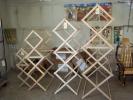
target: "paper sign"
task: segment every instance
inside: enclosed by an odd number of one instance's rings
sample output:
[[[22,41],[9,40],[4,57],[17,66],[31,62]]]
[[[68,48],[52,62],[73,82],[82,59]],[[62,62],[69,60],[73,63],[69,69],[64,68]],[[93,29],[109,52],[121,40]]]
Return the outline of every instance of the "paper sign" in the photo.
[[[21,55],[24,56],[24,54],[21,50]]]
[[[67,22],[64,22],[63,26],[65,30],[66,28],[67,30]]]

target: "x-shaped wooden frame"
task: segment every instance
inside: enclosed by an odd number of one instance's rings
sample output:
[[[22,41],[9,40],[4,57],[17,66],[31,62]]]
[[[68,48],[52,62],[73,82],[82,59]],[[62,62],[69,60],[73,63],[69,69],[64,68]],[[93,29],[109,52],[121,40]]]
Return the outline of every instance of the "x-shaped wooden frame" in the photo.
[[[64,64],[53,73],[58,77],[56,78],[60,79],[63,84],[61,87],[61,83],[55,92],[55,94],[62,90],[63,88],[63,87],[67,86],[76,96],[78,93],[79,88],[81,81],[82,77],[75,71],[76,66],[75,68],[73,68],[68,64],[70,61],[71,60],[76,56],[77,52],[68,42],[72,39],[74,35],[77,31],[77,29],[64,18],[53,30],[53,31],[63,42],[54,52],[54,53],[63,63]],[[69,34],[70,33],[66,32],[69,36],[68,35],[67,39],[64,39],[56,30],[65,22],[74,30],[73,32]],[[58,76],[58,72],[65,66],[67,66],[70,70],[72,72],[70,72],[63,78],[67,78],[68,76],[72,77],[70,79],[66,81],[59,75]],[[75,77],[76,79],[77,75],[80,79],[79,84],[77,89],[76,91],[68,84],[73,80],[74,80]],[[67,54],[67,53],[72,54],[71,57],[70,56],[67,60],[63,60],[63,58],[62,58],[58,55],[58,53]],[[60,51],[60,49],[65,45],[66,45],[73,51],[71,51],[66,48],[68,51]],[[74,76],[70,76],[71,73],[74,73]]]
[[[23,58],[20,58],[20,56],[18,54],[20,51],[18,51],[17,55],[17,57],[19,57],[20,61],[17,65],[17,66],[21,71],[21,72],[18,76],[18,77],[23,83],[22,82],[20,86],[23,86],[21,85],[26,84],[29,88],[30,91],[35,85],[38,85],[42,90],[46,91],[48,87],[52,81],[54,77],[49,71],[53,65],[53,63],[47,58],[51,52],[45,51],[49,53],[45,56],[44,56],[37,50],[36,49],[41,43],[43,40],[35,31],[33,31],[26,37],[25,42],[32,48],[31,52],[27,53],[22,49],[20,50],[22,51],[27,55]],[[39,82],[40,81],[44,78],[44,75],[45,77],[47,73],[51,78],[52,76],[52,78],[49,83],[46,87],[45,89]],[[39,36],[40,41],[35,45],[37,46],[33,46],[28,40],[28,38],[34,33],[38,38]],[[32,72],[33,74],[35,69],[37,70],[42,74],[41,77],[40,76],[37,80],[33,79],[35,78],[31,76]],[[45,66],[42,66],[41,63],[43,60],[46,60],[51,64],[46,70]],[[28,68],[29,68],[29,65],[26,61],[26,60],[30,62],[30,65],[31,63],[33,67],[29,70],[29,72],[24,71]],[[26,66],[24,69],[20,68],[20,63],[23,62],[27,65]],[[35,64],[34,62],[30,60],[31,58],[34,59],[40,59],[38,63]],[[29,84],[28,84],[27,80],[30,79],[35,83],[31,85]],[[35,52],[40,56],[29,56],[34,52]],[[23,74],[25,74],[27,77],[24,79],[20,76]],[[40,70],[42,69],[45,71]]]
[[[89,95],[95,90],[97,89],[97,90],[103,94],[103,97],[104,95],[107,99],[111,100],[111,97],[101,90],[100,87],[102,85],[106,82],[113,76],[112,72],[107,69],[100,61],[104,58],[106,58],[107,55],[112,51],[113,47],[113,46],[106,41],[106,39],[104,39],[102,35],[99,34],[103,32],[102,31],[113,21],[113,18],[101,7],[97,4],[82,20],[83,23],[95,33],[95,35],[82,47],[83,51],[84,51],[92,58],[93,58],[94,61],[95,59],[95,63],[94,63],[82,73],[83,77],[95,87],[93,88],[88,92],[84,94],[83,93],[82,99],[83,99]],[[97,9],[98,9],[105,13],[110,19],[110,20],[101,30],[97,32],[91,25],[86,22],[86,18],[90,16],[91,14],[92,16],[92,12],[93,12]],[[105,79],[101,82],[99,84],[95,84],[91,79],[90,80],[86,74],[93,68],[95,68],[96,63],[97,64],[99,64],[100,68],[101,68],[105,70],[104,71],[108,73],[109,75],[110,76],[106,76]],[[88,47],[90,49],[109,49],[103,56],[98,59],[95,58],[93,54],[91,54],[87,51]],[[89,45],[97,36],[103,41],[107,44],[107,47],[89,47]],[[98,67],[97,69],[92,72],[91,74],[92,74],[99,69]],[[102,72],[103,76],[105,76],[104,74],[103,74]]]

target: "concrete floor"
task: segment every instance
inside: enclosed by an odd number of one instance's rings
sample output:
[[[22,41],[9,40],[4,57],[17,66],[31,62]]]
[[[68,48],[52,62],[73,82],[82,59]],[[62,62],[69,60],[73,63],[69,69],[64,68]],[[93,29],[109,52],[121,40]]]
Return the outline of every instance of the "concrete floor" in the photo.
[[[81,98],[82,96],[82,88],[81,86],[79,94],[78,96],[74,95],[71,91],[70,92],[67,88],[62,90],[62,91],[55,95],[54,93],[56,89],[56,82],[59,80],[55,79],[54,78],[54,82],[51,85],[47,92],[43,92],[40,88],[35,88],[30,91],[28,91],[26,86],[19,87],[20,81],[17,77],[17,73],[13,71],[8,74],[8,82],[7,86],[4,87],[0,89],[0,100],[82,100]],[[127,84],[124,88],[118,80],[117,77],[114,76],[110,81],[111,85],[112,100],[133,100],[133,79],[128,79],[127,82]],[[96,92],[96,94],[89,96],[83,100],[106,100],[101,94],[97,94]]]

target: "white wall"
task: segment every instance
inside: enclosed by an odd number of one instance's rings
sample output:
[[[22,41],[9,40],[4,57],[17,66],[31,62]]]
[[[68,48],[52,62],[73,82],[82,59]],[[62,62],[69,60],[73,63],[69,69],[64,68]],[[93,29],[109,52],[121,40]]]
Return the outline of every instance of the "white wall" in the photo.
[[[9,25],[9,27],[17,27],[16,17],[18,17],[18,20],[20,27],[41,27],[52,27],[56,25],[56,23],[57,23],[63,18],[65,14],[64,9],[64,4],[67,3],[77,3],[84,2],[81,0],[67,0],[67,2],[64,1],[66,0],[52,0],[52,2],[33,2],[36,0],[27,0],[30,1],[34,1],[30,3],[25,2],[23,3],[16,2],[13,0],[14,2],[10,2],[10,0],[7,1],[8,5],[10,20],[11,21]],[[113,3],[113,15],[115,19],[113,25],[123,25],[127,24],[128,14],[129,10],[129,6],[126,5],[128,4],[123,4]],[[84,0],[85,3],[85,1],[90,2],[94,2],[97,0]],[[105,1],[111,1],[109,0],[98,0],[102,2]],[[114,2],[118,0],[113,0]],[[131,19],[133,19],[133,16],[132,17]],[[16,13],[17,11],[17,15]],[[133,15],[133,11],[132,14]],[[133,20],[132,21],[133,23]]]
[[[5,27],[10,28],[17,28],[17,35],[18,39],[17,48],[20,48],[24,43],[22,42],[26,35],[33,29],[47,29],[52,35],[51,46],[56,46],[59,44],[57,40],[58,38],[52,33],[52,29],[63,19],[65,15],[64,6],[65,3],[69,3],[92,2],[100,1],[102,2],[111,1],[113,2],[113,6],[112,10],[114,19],[115,19],[113,23],[112,22],[112,26],[126,25],[127,23],[129,10],[129,6],[128,6],[125,4],[120,4],[114,3],[118,0],[50,0],[53,2],[37,2],[40,0],[7,0],[6,4],[7,16],[8,18],[5,17],[6,22]],[[86,27],[81,23],[78,22],[74,23],[73,21],[74,26],[82,31],[84,33],[80,33],[77,37],[78,41],[84,40],[83,43],[85,42],[85,38],[87,34],[88,31]],[[131,40],[133,43],[133,35],[132,33],[133,31],[131,31],[128,36]],[[133,12],[132,10],[131,19],[131,25],[133,22]],[[5,10],[0,10],[3,11]]]
[[[37,0],[22,0],[24,1],[18,0],[11,0],[13,1],[7,0],[7,4],[8,14],[9,21],[7,27],[20,28],[18,29],[28,28],[32,29],[37,28],[45,28],[50,30],[50,31],[58,24],[61,19],[63,19],[65,15],[64,6],[65,3],[72,3],[89,2],[96,2],[96,0],[83,0],[85,1],[79,0],[52,0],[52,2],[37,2]],[[129,6],[126,5],[128,4],[119,4],[114,2],[118,0],[113,0],[114,4],[113,2],[113,16],[115,19],[113,23],[112,24],[113,26],[126,25],[128,20]],[[133,12],[132,10],[131,19],[131,25],[133,22]],[[111,0],[98,0],[102,2],[107,1],[113,1]],[[17,34],[20,35],[22,34]],[[80,25],[79,27],[81,27]],[[132,35],[131,33],[130,35]],[[77,26],[77,23],[76,24]]]

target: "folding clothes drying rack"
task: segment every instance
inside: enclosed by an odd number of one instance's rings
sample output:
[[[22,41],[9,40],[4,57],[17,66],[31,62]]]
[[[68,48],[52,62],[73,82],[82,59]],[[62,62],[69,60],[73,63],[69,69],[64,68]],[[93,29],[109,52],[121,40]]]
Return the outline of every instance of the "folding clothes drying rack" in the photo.
[[[107,82],[107,84],[108,84],[108,80],[113,76],[110,66],[107,68],[109,64],[108,58],[106,56],[113,50],[113,46],[109,43],[101,33],[103,32],[103,31],[113,20],[112,16],[107,13],[104,9],[97,4],[82,20],[83,23],[94,33],[93,35],[88,42],[81,47],[82,50],[90,57],[85,60],[91,64],[88,68],[87,67],[83,73],[82,71],[82,75],[86,80],[86,82],[88,82],[92,85],[92,89],[91,89],[85,93],[87,83],[86,85],[85,83],[84,92],[82,99],[83,99],[90,95],[90,94],[96,90],[98,90],[104,96],[108,99],[111,100],[110,88],[109,85],[108,86],[109,91],[109,94],[105,93],[101,88],[102,85]],[[62,39],[62,43],[54,52],[54,53],[62,62],[63,63],[61,67],[56,70],[54,74],[60,79],[63,84],[64,85],[60,86],[59,87],[55,92],[55,94],[62,90],[63,88],[63,87],[67,86],[73,93],[77,95],[79,91],[75,91],[69,84],[72,80],[73,81],[76,76],[80,76],[78,77],[82,79],[82,78],[74,68],[70,66],[69,62],[75,57],[78,52],[78,50],[75,50],[72,46],[69,41],[70,40],[72,39],[77,30],[75,27],[70,24],[70,22],[65,19],[63,19],[53,30],[54,33],[58,36],[61,41]],[[91,22],[89,22],[90,18],[91,20],[95,14],[101,14],[101,15],[106,21],[106,23],[98,30],[91,25]],[[61,75],[59,75],[59,71],[65,66],[74,74],[70,76],[68,80],[67,79],[66,81],[64,76],[63,79]],[[92,46],[91,43],[97,38],[99,38],[104,44],[104,46],[101,45],[97,46]],[[68,37],[67,38],[63,38],[63,35],[60,34],[63,33],[58,31],[62,30],[59,28],[62,27],[64,31],[68,34],[69,33]],[[70,54],[70,56],[64,60],[59,54],[62,54],[60,53],[66,54]],[[103,80],[99,82],[98,81],[97,73],[99,72],[103,77]],[[92,81],[90,76],[93,75],[96,71],[96,82]],[[69,30],[70,26],[71,27],[73,31],[71,32],[66,32],[67,28]],[[67,51],[61,51],[60,49],[64,47],[66,47]],[[87,49],[94,50],[94,52],[92,55]],[[93,59],[94,62],[90,62],[92,61],[89,59]],[[99,23],[100,23],[100,21],[96,22]],[[101,55],[100,56],[100,57],[97,56]],[[80,85],[80,80],[79,83]],[[78,88],[79,90],[79,85]]]
[[[55,94],[62,90],[65,86],[69,88],[67,89],[70,89],[76,96],[78,93],[79,88],[81,81],[82,77],[77,73],[78,72],[74,70],[78,67],[76,65],[75,67],[68,63],[72,62],[70,61],[75,58],[77,53],[77,50],[74,49],[70,43],[71,39],[73,39],[73,36],[77,33],[77,29],[67,20],[64,18],[53,30],[53,31],[59,38],[62,42],[60,46],[54,51],[54,54],[61,60],[62,64],[63,65],[59,67],[54,73],[57,77],[57,78],[62,81],[60,82],[64,84],[60,84],[56,91],[55,90]],[[79,81],[77,87],[74,88],[72,85],[71,87],[69,83],[73,81],[77,76],[79,79]],[[68,68],[68,72],[63,78],[62,75],[59,74],[60,72],[64,67],[67,67]],[[65,54],[66,56],[68,55],[70,56],[66,57],[66,59],[63,59],[60,55],[61,54]],[[61,50],[61,48],[66,48],[66,50],[64,51]],[[64,35],[67,34],[69,36],[64,37],[62,36]],[[63,35],[61,35],[62,33]],[[76,42],[77,44],[77,41]]]
[[[25,42],[31,47],[31,51],[27,53],[24,49],[21,48],[17,53],[16,55],[19,59],[20,60],[18,64],[17,65],[17,66],[20,70],[21,71],[18,75],[18,78],[23,82],[19,85],[22,86],[24,84],[28,86],[30,90],[37,85],[43,90],[46,91],[48,87],[52,81],[52,79],[55,77],[48,71],[52,68],[53,64],[48,57],[51,53],[51,51],[46,51],[44,50],[46,54],[45,56],[38,51],[37,49],[38,47],[43,41],[42,37],[38,36],[40,35],[34,31],[33,31],[25,38]],[[48,82],[47,86],[44,86],[39,82],[46,77],[46,75],[49,75],[51,78],[50,82]],[[38,43],[33,44],[35,43],[32,44],[33,41],[29,41],[29,38],[31,38],[33,34],[40,40],[36,42]],[[45,63],[45,61],[50,64],[46,67],[43,63],[44,61]],[[37,77],[35,76],[40,75]],[[32,80],[32,84],[31,82]]]
[[[104,9],[97,4],[82,20],[82,21],[93,33],[88,42],[78,49],[75,49],[71,43],[71,42],[78,31],[77,30],[69,21],[64,18],[53,30],[53,31],[62,43],[59,46],[54,52],[54,53],[58,59],[62,62],[62,64],[54,73],[61,82],[55,93],[56,94],[61,91],[64,87],[66,87],[76,95],[78,95],[78,92],[79,88],[82,78],[85,78],[86,82],[84,88],[84,92],[82,98],[83,99],[90,95],[96,90],[97,90],[106,98],[110,100],[111,100],[110,88],[108,84],[108,80],[113,76],[112,72],[109,66],[109,61],[107,56],[113,49],[113,47],[106,39],[102,34],[102,33],[106,28],[113,20],[112,16],[107,13]],[[21,72],[18,76],[22,81],[22,85],[25,84],[31,89],[36,85],[37,85],[46,92],[46,88],[42,87],[42,85],[38,82],[42,79],[43,79],[47,72],[47,74],[49,74],[49,70],[45,71],[42,71],[40,67],[43,60],[47,58],[47,56],[43,56],[37,49],[43,40],[36,32],[33,31],[26,37],[25,42],[33,49],[28,53],[22,49],[18,51],[17,56],[19,57],[20,61],[17,65],[17,66],[21,71]],[[78,69],[79,71],[79,65],[75,66],[72,65],[71,62],[73,59],[77,59],[78,62],[79,60],[80,59],[76,56],[80,50],[84,51],[89,57],[85,60],[90,64],[85,70],[79,74]],[[105,23],[100,24],[100,29],[95,28],[95,26],[91,24],[94,21],[91,21],[95,15],[101,16],[107,21],[104,21]],[[35,34],[40,40],[34,47],[28,40],[28,38],[33,34]],[[36,81],[34,78],[31,73],[34,73],[35,69],[41,73],[42,74]],[[104,45],[98,44],[100,45],[92,45],[92,41],[93,43],[97,37],[98,38],[100,39]],[[106,83],[107,83],[109,91],[108,90],[109,94],[107,94],[101,87]],[[74,87],[70,84],[74,81],[77,76],[79,80],[77,83],[79,84],[75,87]],[[90,84],[92,88],[85,92],[87,85],[88,82]],[[66,70],[64,76],[61,72],[63,68],[67,68],[67,72]],[[28,83],[28,79],[30,79],[35,83],[32,85]],[[24,52],[21,54],[26,55],[20,59],[19,55],[20,52]],[[40,60],[36,63],[31,59],[36,59],[36,58]],[[38,56],[31,56],[33,52],[37,53]],[[24,79],[21,75],[24,73],[27,76]],[[103,79],[99,81],[99,76],[100,74],[103,78]],[[93,52],[94,53],[89,53],[88,49],[92,50]],[[62,54],[67,56],[64,58],[61,57]],[[92,76],[96,77],[95,78],[95,83],[94,81]],[[99,25],[100,21],[96,21]],[[73,40],[77,42],[75,43],[78,44],[77,40]],[[51,65],[49,68],[53,65],[51,61]],[[52,74],[49,75],[53,78]],[[66,48],[63,51],[62,48]],[[29,68],[28,72],[26,70]],[[32,67],[29,66],[32,65]]]
[[[108,42],[101,33],[102,33],[105,28],[113,21],[113,19],[102,7],[97,4],[82,20],[82,21],[94,34],[90,39],[82,48],[82,50],[86,52],[90,57],[90,58],[94,60],[94,63],[91,64],[90,67],[87,68],[82,74],[83,76],[87,81],[88,82],[92,85],[92,88],[82,96],[82,99],[86,98],[88,96],[93,92],[96,90],[97,90],[104,96],[108,99],[111,100],[110,88],[109,91],[109,95],[102,90],[101,87],[101,86],[105,84],[104,83],[108,82],[109,79],[113,76],[112,71],[107,68],[108,64],[105,67],[105,63],[108,63],[108,58],[106,56],[113,50],[113,46],[109,43]],[[99,29],[101,30],[97,30],[92,24],[91,26],[91,22],[89,20],[91,16],[91,18],[95,15],[96,15],[98,14],[105,18],[106,19],[106,23]],[[96,82],[93,81],[90,76],[93,75],[94,75],[95,71],[96,73],[97,71],[104,77],[102,81],[98,82],[97,72],[96,75]],[[95,46],[91,44],[96,38],[98,38],[104,43],[104,47],[103,45]],[[88,49],[96,51],[92,54],[86,50]],[[103,53],[99,52],[97,51],[104,51]],[[101,23],[99,20],[97,23]],[[89,57],[88,60],[89,62]],[[100,57],[97,57],[98,56]]]

